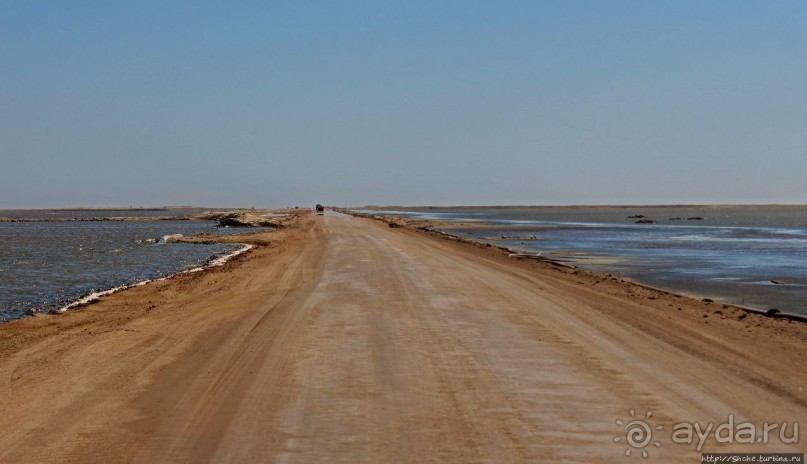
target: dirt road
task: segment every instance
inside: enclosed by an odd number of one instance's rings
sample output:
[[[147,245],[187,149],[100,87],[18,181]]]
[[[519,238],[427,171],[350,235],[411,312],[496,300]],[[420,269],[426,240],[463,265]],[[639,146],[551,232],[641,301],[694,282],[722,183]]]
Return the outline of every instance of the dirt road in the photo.
[[[461,462],[632,462],[648,451],[650,462],[696,463],[698,437],[688,444],[671,440],[674,423],[722,424],[733,413],[735,422],[788,422],[787,438],[793,435],[792,423],[807,421],[804,329],[761,321],[746,331],[743,322],[713,316],[711,325],[693,314],[695,302],[665,303],[675,297],[629,298],[567,273],[517,266],[505,257],[409,231],[391,229],[375,221],[332,214],[307,218],[300,230],[286,232],[276,246],[259,249],[226,268],[152,284],[107,297],[102,302],[68,315],[30,319],[0,328],[0,391],[4,404],[0,418],[0,462]],[[631,448],[619,420],[643,419],[652,426],[661,425],[646,448]],[[776,429],[769,442],[720,448],[758,452],[805,451],[804,444],[782,444]],[[711,436],[703,449],[714,450],[717,442]]]

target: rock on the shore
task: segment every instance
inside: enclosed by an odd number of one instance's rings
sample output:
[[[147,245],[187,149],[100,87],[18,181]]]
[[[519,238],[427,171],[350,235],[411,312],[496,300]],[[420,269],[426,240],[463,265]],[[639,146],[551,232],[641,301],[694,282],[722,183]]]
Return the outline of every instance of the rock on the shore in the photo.
[[[162,241],[164,243],[168,243],[175,242],[184,237],[183,234],[169,234],[171,235],[167,235],[163,236]]]
[[[231,212],[225,214],[218,218],[218,227],[280,227],[279,223],[264,216],[260,216],[249,212]]]
[[[535,235],[517,235],[515,236],[503,235],[501,236],[493,236],[483,237],[484,240],[513,240],[526,241],[537,240],[538,237]]]
[[[216,211],[209,211],[189,217],[193,220],[211,220],[216,221],[218,227],[237,227],[241,228],[262,227],[282,228],[289,223],[299,220],[300,216],[294,209],[280,209],[276,210],[238,210]]]

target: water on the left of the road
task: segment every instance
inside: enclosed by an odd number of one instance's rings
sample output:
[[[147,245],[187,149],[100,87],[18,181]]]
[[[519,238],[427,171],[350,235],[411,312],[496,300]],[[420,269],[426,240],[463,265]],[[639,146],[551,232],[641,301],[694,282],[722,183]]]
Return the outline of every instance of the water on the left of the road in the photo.
[[[170,234],[191,235],[204,232],[227,233],[238,231],[237,229],[216,229],[211,221],[158,221],[126,222],[98,221],[94,222],[38,222],[0,223],[0,322],[21,317],[34,308],[45,310],[57,308],[93,292],[153,279],[201,266],[213,259],[237,250],[241,246],[236,244],[215,244],[209,245],[172,243],[168,244],[150,243],[147,239],[154,239]]]

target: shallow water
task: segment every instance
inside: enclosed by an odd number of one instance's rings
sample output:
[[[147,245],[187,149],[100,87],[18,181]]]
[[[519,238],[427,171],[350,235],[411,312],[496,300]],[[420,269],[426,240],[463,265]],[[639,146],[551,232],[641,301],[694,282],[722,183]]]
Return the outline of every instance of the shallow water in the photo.
[[[145,222],[56,222],[0,223],[0,321],[21,317],[31,308],[54,309],[93,292],[161,277],[198,267],[215,258],[241,248],[236,244],[221,244],[207,245],[174,243],[166,244],[147,244],[141,240],[176,233],[191,235],[204,232],[221,233],[244,232],[240,229],[217,229],[211,221],[149,221]]]
[[[807,207],[638,207],[479,209],[429,209],[397,211],[402,214],[422,218],[480,224],[478,228],[446,228],[451,233],[529,253],[539,253],[550,258],[566,261],[587,269],[607,272],[659,287],[725,302],[766,309],[770,308],[807,314]],[[635,224],[637,214],[656,220],[656,224]],[[686,220],[700,216],[703,220]]]

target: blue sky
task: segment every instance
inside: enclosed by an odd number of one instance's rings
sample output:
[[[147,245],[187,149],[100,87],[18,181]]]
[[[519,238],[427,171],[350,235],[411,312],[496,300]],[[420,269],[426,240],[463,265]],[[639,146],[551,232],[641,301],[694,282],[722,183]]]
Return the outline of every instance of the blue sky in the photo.
[[[217,206],[273,207],[319,203],[347,205],[395,204],[807,203],[807,52],[807,3],[799,1],[381,1],[195,2],[5,1],[0,1],[0,208],[187,204]]]

